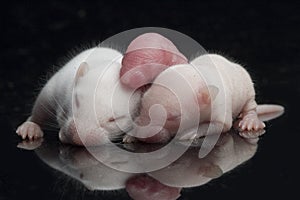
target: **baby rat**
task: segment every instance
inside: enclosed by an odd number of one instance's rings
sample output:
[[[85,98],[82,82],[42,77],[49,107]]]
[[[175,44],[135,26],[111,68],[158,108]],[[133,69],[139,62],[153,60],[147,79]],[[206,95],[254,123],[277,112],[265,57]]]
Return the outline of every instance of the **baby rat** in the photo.
[[[22,124],[17,128],[16,133],[24,139],[26,138],[33,139],[43,137],[43,129],[51,120],[57,122],[59,126],[59,138],[62,142],[80,145],[96,145],[106,142],[108,138],[114,138],[122,134],[122,130],[130,129],[131,123],[131,114],[135,114],[140,98],[140,91],[133,92],[133,89],[123,87],[119,81],[119,73],[121,65],[122,54],[115,50],[108,48],[96,47],[82,52],[72,59],[56,73],[52,77],[46,84],[41,91],[36,100],[33,107],[31,116]],[[114,104],[112,110],[112,98],[119,99]],[[130,105],[126,102],[130,98]]]
[[[189,64],[183,64],[171,66],[164,71],[155,79],[153,84],[145,94],[142,99],[141,113],[136,120],[137,126],[135,130],[136,135],[142,135],[143,137],[138,139],[147,142],[165,142],[175,135],[178,130],[180,123],[196,119],[200,111],[199,123],[199,127],[192,127],[186,126],[180,135],[180,139],[191,139],[220,132],[225,132],[231,129],[234,120],[237,120],[235,127],[240,131],[240,135],[247,138],[255,138],[262,134],[265,124],[258,118],[258,114],[261,115],[274,112],[283,113],[283,107],[276,105],[269,105],[257,106],[255,99],[255,92],[252,80],[247,71],[240,65],[230,61],[220,55],[214,54],[208,54],[197,57]],[[159,120],[155,120],[156,116],[161,116],[163,112],[150,112],[150,108],[161,104],[165,110],[166,123],[162,124],[163,117]],[[176,88],[183,87],[178,91],[191,90],[192,94],[183,98],[184,101],[179,101],[178,96],[169,88]],[[124,139],[125,142],[131,142],[135,139],[127,135]],[[180,76],[182,79],[173,80]],[[165,86],[159,85],[163,83],[167,84]],[[159,130],[158,126],[161,126]]]

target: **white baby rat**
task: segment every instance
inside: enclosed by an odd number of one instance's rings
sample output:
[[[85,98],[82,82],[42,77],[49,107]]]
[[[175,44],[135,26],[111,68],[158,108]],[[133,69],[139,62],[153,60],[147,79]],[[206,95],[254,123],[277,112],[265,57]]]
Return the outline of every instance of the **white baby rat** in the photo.
[[[50,79],[41,91],[37,98],[33,107],[31,116],[21,125],[17,128],[16,132],[24,139],[27,137],[33,139],[43,137],[43,133],[42,129],[53,120],[59,123],[59,137],[62,142],[80,145],[96,145],[105,142],[108,138],[103,136],[108,135],[109,138],[114,138],[121,134],[123,130],[129,129],[131,125],[131,118],[130,114],[136,113],[140,98],[141,93],[139,91],[135,92],[131,89],[123,87],[119,82],[119,73],[121,65],[122,54],[115,50],[109,48],[97,47],[82,52],[73,58]],[[130,99],[130,106],[128,100],[128,99]],[[118,100],[112,100],[114,98]]]
[[[279,115],[283,113],[283,107],[276,105],[269,105],[257,106],[255,99],[255,92],[253,83],[247,71],[241,65],[234,63],[219,55],[215,54],[208,54],[197,57],[189,64],[181,64],[170,67],[161,73],[154,81],[154,83],[144,95],[141,104],[141,112],[136,121],[139,126],[134,131],[137,136],[143,136],[138,139],[147,142],[165,142],[175,135],[181,122],[187,122],[199,118],[199,127],[185,127],[179,139],[192,139],[206,135],[210,135],[219,132],[225,132],[231,129],[234,120],[238,119],[235,126],[243,137],[251,138],[255,138],[262,134],[265,124],[258,118],[258,114],[260,115],[275,112],[279,113]],[[182,98],[180,103],[177,97],[168,87],[161,86],[162,83],[167,83],[167,86],[175,88],[182,87],[180,91],[192,89],[192,95]],[[158,104],[164,107],[166,113],[160,112],[151,112],[151,107]],[[155,122],[155,117],[163,115],[167,117],[162,129],[157,128],[163,119],[163,117]],[[134,141],[133,137],[127,135],[124,139],[125,143]],[[180,80],[174,80],[178,75],[182,77],[184,81]],[[187,82],[188,86],[182,86]],[[197,116],[200,112],[200,117]]]

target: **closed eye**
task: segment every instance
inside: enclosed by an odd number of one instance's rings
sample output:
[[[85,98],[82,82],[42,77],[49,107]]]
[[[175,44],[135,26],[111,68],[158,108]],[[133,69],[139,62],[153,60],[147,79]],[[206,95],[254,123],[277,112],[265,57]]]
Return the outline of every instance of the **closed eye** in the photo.
[[[114,121],[122,119],[126,117],[125,115],[123,116],[116,117],[114,118],[112,117],[108,119],[108,122],[114,122]]]
[[[112,117],[108,119],[108,122],[114,122],[115,120],[115,118],[112,118]]]
[[[169,115],[167,119],[168,121],[172,121],[179,120],[181,119],[181,115],[176,115],[178,116],[174,115]]]

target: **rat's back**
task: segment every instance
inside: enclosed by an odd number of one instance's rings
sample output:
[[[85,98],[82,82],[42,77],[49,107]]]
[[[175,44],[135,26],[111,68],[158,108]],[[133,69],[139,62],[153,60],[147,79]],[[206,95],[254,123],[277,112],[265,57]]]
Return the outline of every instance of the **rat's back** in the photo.
[[[220,96],[224,95],[221,101],[225,102],[226,106],[231,109],[233,119],[238,116],[238,115],[247,103],[255,98],[255,92],[251,78],[248,73],[241,65],[234,63],[230,61],[224,57],[216,54],[207,54],[197,58],[191,62],[194,65],[199,69],[201,73],[203,72],[206,76],[209,82],[219,88],[221,92]],[[255,105],[246,105],[252,108],[256,108],[256,103]],[[224,92],[222,95],[222,91]],[[225,110],[229,111],[228,109]]]

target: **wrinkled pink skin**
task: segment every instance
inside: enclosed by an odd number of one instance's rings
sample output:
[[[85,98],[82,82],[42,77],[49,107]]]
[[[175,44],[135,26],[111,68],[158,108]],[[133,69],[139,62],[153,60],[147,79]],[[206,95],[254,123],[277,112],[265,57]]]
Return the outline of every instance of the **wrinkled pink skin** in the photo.
[[[172,187],[164,185],[158,181],[146,175],[140,175],[129,179],[126,183],[126,189],[130,197],[134,199],[135,200],[155,200],[159,199],[168,200],[174,200],[179,198],[180,194],[181,188]]]
[[[169,40],[158,34],[148,33],[138,37],[130,44],[122,61],[121,76],[121,82],[126,85],[133,88],[137,88],[152,81],[158,75],[168,67],[180,64],[187,64],[187,60]],[[242,118],[238,125],[240,131],[255,131],[263,129],[265,126],[263,122],[258,119],[256,111],[256,103],[254,99],[255,94],[252,82],[247,73],[240,65],[238,70],[235,70],[235,64],[230,62],[219,55],[212,55],[212,59],[218,60],[218,69],[226,72],[221,72],[227,77],[237,75],[250,80],[246,83],[247,87],[240,87],[236,89],[242,90],[241,94],[249,90],[249,97],[244,95],[239,103],[234,105],[236,108],[227,107],[226,113],[228,113],[224,123],[218,119],[213,119],[213,126],[215,130],[225,132],[231,128],[232,124],[232,117],[238,117],[230,115],[237,110]],[[178,104],[175,97],[163,88],[152,84],[150,89],[145,93],[142,102],[140,115],[135,121],[138,126],[148,126],[150,119],[148,112],[151,105],[159,104],[164,106],[167,111],[167,121],[162,130],[155,135],[147,138],[137,138],[138,140],[150,143],[165,142],[172,138],[179,127],[180,117],[181,113],[176,110]],[[200,121],[203,125],[203,133],[210,122],[210,118],[208,114],[212,112],[208,109],[211,104],[209,94],[207,91],[200,90],[198,101],[203,119]],[[136,129],[135,132],[143,132],[144,136],[153,135],[154,129],[150,128],[141,130]],[[125,136],[123,142],[130,142],[135,141],[129,136]],[[193,139],[196,135],[187,135],[181,139]],[[236,100],[239,98],[239,93],[235,92],[232,98]],[[231,94],[232,88],[227,88],[225,94]],[[189,75],[185,76],[190,80],[194,75]],[[233,84],[229,80],[227,87]],[[231,100],[226,101],[230,106]],[[242,107],[238,108],[240,103]],[[209,64],[204,64],[210,67]],[[151,94],[148,93],[151,89]],[[198,86],[194,85],[196,89]],[[169,114],[172,112],[176,114]]]
[[[187,64],[188,62],[187,58],[182,54],[179,51],[176,47],[171,41],[159,34],[155,33],[147,33],[142,35],[141,35],[132,41],[128,47],[124,56],[122,60],[122,67],[120,71],[121,82],[129,87],[134,88],[138,88],[142,86],[152,82],[156,77],[159,74],[168,67],[179,64]],[[168,141],[171,137],[170,132],[162,131],[157,134],[151,137],[145,138],[141,138],[138,140],[150,143],[163,142]],[[144,119],[143,122],[147,123]]]
[[[173,65],[180,64],[188,63],[187,58],[182,54],[179,51],[173,43],[169,40],[161,35],[154,33],[147,33],[142,35],[141,35],[132,41],[128,47],[126,52],[122,60],[122,67],[120,71],[121,82],[129,87],[133,88],[137,88],[151,82],[155,77],[168,67]]]

